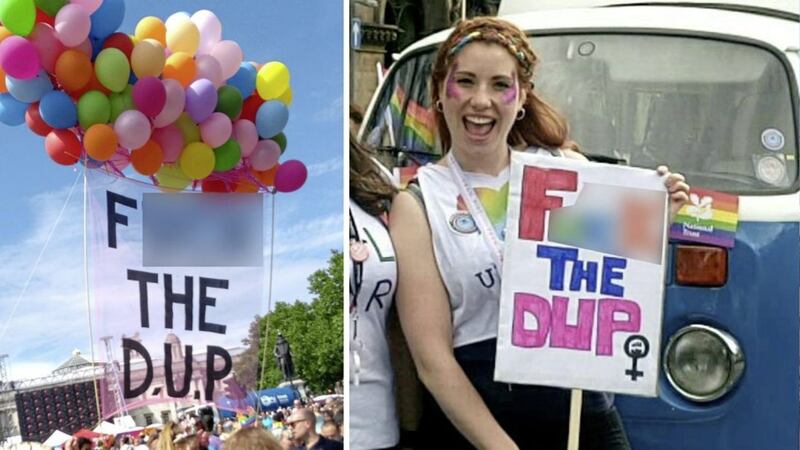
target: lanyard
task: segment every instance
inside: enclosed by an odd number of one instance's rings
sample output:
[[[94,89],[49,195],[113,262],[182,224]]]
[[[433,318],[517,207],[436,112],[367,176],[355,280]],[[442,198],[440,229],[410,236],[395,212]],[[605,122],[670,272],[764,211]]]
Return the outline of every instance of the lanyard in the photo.
[[[484,209],[474,190],[466,178],[451,149],[447,154],[449,168],[452,176],[457,185],[471,215],[475,221],[494,259],[499,272],[501,270],[503,261],[502,246],[501,242]]]

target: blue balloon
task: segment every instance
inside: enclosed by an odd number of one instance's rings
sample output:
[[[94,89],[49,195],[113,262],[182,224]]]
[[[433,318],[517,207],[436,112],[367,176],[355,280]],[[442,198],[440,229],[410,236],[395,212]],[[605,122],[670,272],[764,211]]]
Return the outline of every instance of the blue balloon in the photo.
[[[259,134],[262,138],[270,138],[280,133],[284,128],[288,122],[289,114],[288,108],[281,102],[277,100],[271,100],[262,104],[257,111],[255,123]]]
[[[257,71],[253,65],[247,62],[243,62],[238,70],[227,82],[228,85],[235,87],[242,93],[243,98],[246,98],[252,94],[255,89],[256,83]]]
[[[20,125],[25,122],[25,113],[29,105],[27,103],[21,102],[8,93],[2,93],[0,96],[0,122],[1,122],[7,125],[14,126]]]
[[[104,0],[101,5],[91,16],[91,23],[90,36],[98,39],[102,41],[117,30],[122,23],[125,13],[125,5],[123,0]]]
[[[44,122],[55,129],[69,128],[76,125],[78,121],[77,110],[76,106],[72,99],[65,93],[61,91],[51,91],[43,96],[39,105],[39,112]]]
[[[36,76],[28,79],[18,79],[6,74],[6,83],[8,91],[13,97],[22,102],[31,103],[39,101],[44,94],[53,90],[53,86],[47,73],[42,70]]]

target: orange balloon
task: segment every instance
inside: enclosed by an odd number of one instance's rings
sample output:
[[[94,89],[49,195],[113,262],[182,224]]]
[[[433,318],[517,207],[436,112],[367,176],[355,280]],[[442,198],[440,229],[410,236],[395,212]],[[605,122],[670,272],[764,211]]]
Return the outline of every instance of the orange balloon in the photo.
[[[64,51],[57,59],[55,66],[55,76],[59,83],[68,91],[76,91],[86,86],[89,82],[94,71],[89,57],[85,54],[79,51],[72,49]]]
[[[265,171],[258,172],[254,171],[254,173],[261,183],[265,186],[274,186],[275,175],[277,172],[279,164],[276,164],[271,168]]]
[[[257,193],[260,187],[250,179],[247,175],[243,175],[236,183],[235,192],[240,193]],[[255,174],[251,171],[250,173],[256,178]]]
[[[5,38],[10,36],[14,34],[13,33],[3,26],[0,25],[0,41],[1,43]]]
[[[149,16],[141,19],[135,28],[135,37],[139,39],[140,41],[146,39],[154,39],[161,43],[162,47],[166,47],[166,26],[162,20],[153,16]]]
[[[163,162],[163,151],[160,145],[154,140],[150,138],[145,145],[131,152],[131,163],[135,170],[141,174],[147,176],[154,175],[160,168]]]
[[[110,95],[111,91],[100,83],[96,76],[93,69],[92,71],[89,82],[82,88],[75,91],[68,92],[71,97],[76,101],[78,101],[82,95],[92,90],[96,90],[101,92],[106,96]]]
[[[167,58],[162,74],[163,79],[169,78],[177,80],[185,89],[193,81],[196,75],[196,67],[194,59],[188,53],[182,52],[176,52]]]
[[[118,138],[115,132],[111,126],[106,124],[93,124],[86,132],[84,136],[83,143],[88,155],[94,159],[100,161],[105,161],[109,159],[115,154],[118,144]]]
[[[8,91],[6,84],[6,75],[1,66],[0,68],[0,93],[7,93]]]

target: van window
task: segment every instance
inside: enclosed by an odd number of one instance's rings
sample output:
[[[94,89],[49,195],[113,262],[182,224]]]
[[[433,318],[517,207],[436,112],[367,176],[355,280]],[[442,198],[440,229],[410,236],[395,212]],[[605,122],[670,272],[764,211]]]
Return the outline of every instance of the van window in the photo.
[[[797,178],[797,143],[790,74],[780,59],[769,51],[749,44],[707,38],[645,34],[592,34],[539,35],[532,38],[532,45],[540,59],[534,75],[536,92],[565,115],[569,121],[572,139],[577,141],[585,153],[632,166],[653,168],[666,163],[674,171],[684,173],[693,185],[729,192],[758,194],[788,191]],[[435,158],[441,155],[429,106],[428,78],[435,48],[401,62],[387,82],[366,129],[369,144],[383,146],[395,146]]]

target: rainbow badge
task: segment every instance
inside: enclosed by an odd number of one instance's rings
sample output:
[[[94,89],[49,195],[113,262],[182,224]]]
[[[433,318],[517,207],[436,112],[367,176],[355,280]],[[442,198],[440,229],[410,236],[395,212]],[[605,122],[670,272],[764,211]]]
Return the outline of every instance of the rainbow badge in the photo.
[[[709,190],[692,188],[689,202],[681,208],[670,228],[669,238],[673,239],[703,243],[723,247],[734,248],[735,235],[738,222],[738,214],[739,200],[738,196]]]

